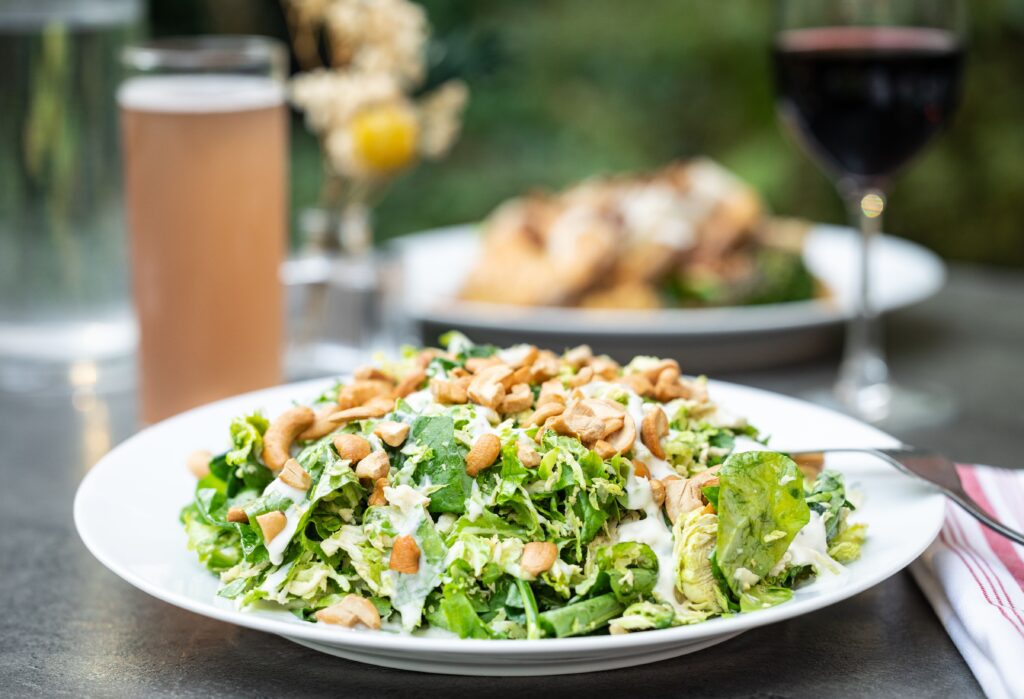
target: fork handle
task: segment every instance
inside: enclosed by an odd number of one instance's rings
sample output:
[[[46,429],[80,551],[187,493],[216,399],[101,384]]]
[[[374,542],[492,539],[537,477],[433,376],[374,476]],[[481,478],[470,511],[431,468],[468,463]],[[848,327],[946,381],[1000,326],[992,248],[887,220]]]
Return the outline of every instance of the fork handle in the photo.
[[[1008,527],[992,517],[987,513],[965,492],[958,492],[944,488],[940,488],[946,495],[965,511],[984,525],[1020,545],[1024,545],[1024,534]]]
[[[959,485],[959,477],[957,477],[957,488],[950,488],[927,479],[921,479],[933,485],[954,502],[962,509],[981,523],[1001,535],[1020,545],[1024,545],[1024,534],[1009,527],[994,518],[982,509],[980,505]],[[884,449],[871,449],[865,450],[885,460],[904,472],[919,478],[921,478],[908,469]],[[911,448],[904,448],[908,451],[916,451]]]

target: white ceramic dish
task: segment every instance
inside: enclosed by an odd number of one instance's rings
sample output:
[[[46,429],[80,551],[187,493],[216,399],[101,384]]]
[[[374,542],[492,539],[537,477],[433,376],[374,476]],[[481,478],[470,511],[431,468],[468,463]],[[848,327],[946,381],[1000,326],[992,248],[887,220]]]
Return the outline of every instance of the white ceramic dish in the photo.
[[[622,360],[642,352],[678,358],[691,371],[735,370],[802,360],[821,354],[833,344],[835,327],[852,317],[857,289],[856,268],[859,240],[853,229],[817,224],[808,234],[803,255],[811,271],[828,286],[832,294],[828,299],[789,303],[704,309],[663,309],[644,312],[523,307],[462,301],[456,296],[479,251],[480,238],[476,226],[463,225],[405,236],[394,242],[404,274],[403,308],[418,325],[425,342],[434,342],[438,334],[452,328],[461,330],[478,341],[507,345],[520,340],[554,348],[587,342]],[[872,262],[873,303],[882,314],[921,302],[936,293],[945,283],[945,266],[937,255],[918,245],[895,237],[879,236]]]
[[[476,675],[535,675],[572,673],[633,666],[690,653],[728,639],[745,630],[805,614],[850,597],[891,576],[915,559],[937,535],[944,511],[944,499],[928,487],[868,458],[846,455],[827,464],[846,473],[849,486],[864,497],[856,518],[871,525],[862,557],[838,579],[818,581],[798,590],[791,601],[765,611],[717,619],[691,626],[625,635],[527,641],[489,641],[395,635],[305,623],[282,611],[241,612],[231,602],[215,596],[217,582],[185,548],[186,539],[178,521],[178,510],[191,499],[195,481],[184,467],[186,455],[197,448],[224,449],[230,418],[258,407],[273,415],[291,405],[293,400],[307,400],[320,393],[326,382],[321,380],[279,387],[224,400],[180,415],[145,430],[115,448],[94,467],[80,485],[74,504],[75,525],[86,546],[105,566],[132,585],[170,604],[222,621],[279,635],[329,654],[383,666],[437,673]],[[897,441],[873,428],[823,408],[775,394],[726,383],[711,382],[711,397],[734,413],[744,415],[773,438],[773,448],[892,445]]]

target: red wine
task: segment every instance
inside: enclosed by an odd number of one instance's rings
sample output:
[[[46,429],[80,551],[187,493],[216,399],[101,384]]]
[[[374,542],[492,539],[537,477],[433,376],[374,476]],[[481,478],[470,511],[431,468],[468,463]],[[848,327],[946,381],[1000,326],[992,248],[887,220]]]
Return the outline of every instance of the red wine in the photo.
[[[910,160],[948,120],[958,96],[963,59],[962,47],[953,34],[938,29],[902,27],[836,27],[784,31],[777,39],[774,54],[780,111],[815,157],[828,169],[841,176],[852,176],[868,184],[887,178]]]

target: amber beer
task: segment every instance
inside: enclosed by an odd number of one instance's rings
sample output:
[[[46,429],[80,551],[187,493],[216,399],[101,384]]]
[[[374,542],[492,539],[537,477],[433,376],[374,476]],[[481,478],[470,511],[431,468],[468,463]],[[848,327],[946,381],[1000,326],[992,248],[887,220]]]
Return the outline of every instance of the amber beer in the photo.
[[[121,112],[127,213],[132,255],[134,293],[140,327],[141,410],[144,422],[156,421],[204,402],[280,382],[283,340],[283,290],[278,276],[286,246],[287,162],[287,116],[281,85],[269,77],[205,74],[136,77],[123,84],[118,95]]]

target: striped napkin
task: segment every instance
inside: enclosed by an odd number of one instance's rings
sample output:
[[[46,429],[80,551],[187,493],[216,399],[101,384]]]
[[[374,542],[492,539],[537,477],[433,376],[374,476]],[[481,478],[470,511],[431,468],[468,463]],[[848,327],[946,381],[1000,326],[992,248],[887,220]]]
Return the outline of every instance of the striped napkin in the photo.
[[[1024,548],[981,525],[952,502],[947,502],[945,522],[937,539],[909,569],[988,697],[992,699],[1024,699]],[[965,491],[985,509],[1010,527],[1024,531],[1024,473],[983,466],[957,466]]]

